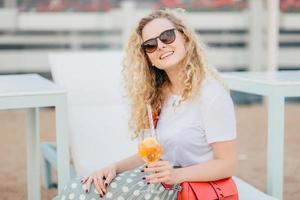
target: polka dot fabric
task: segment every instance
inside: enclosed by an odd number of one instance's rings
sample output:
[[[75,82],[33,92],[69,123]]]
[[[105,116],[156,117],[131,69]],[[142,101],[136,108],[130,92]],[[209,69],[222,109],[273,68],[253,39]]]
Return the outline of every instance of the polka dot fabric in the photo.
[[[172,190],[167,190],[160,184],[155,184],[153,189],[155,193],[148,193],[144,192],[148,186],[142,178],[145,174],[140,171],[144,166],[142,166],[133,170],[118,174],[108,187],[107,192],[105,196],[101,198],[94,185],[92,183],[89,193],[85,193],[85,184],[80,184],[81,176],[74,179],[67,185],[64,188],[60,195],[55,197],[53,200],[89,200],[97,200],[101,199],[106,200],[177,200],[177,193]]]

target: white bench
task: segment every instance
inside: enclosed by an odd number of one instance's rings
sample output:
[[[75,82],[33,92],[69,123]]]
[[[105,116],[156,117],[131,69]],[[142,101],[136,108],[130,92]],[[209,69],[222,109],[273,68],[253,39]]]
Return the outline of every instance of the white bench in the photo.
[[[71,153],[76,174],[80,176],[84,175],[109,163],[136,152],[136,144],[130,141],[127,124],[128,116],[128,109],[126,105],[126,99],[122,98],[121,70],[122,52],[118,51],[98,51],[94,52],[80,52],[54,53],[49,56],[49,60],[54,81],[67,89],[68,93],[69,116]],[[275,198],[269,196],[238,178],[234,177],[239,191],[241,200],[274,200]],[[49,157],[52,159],[45,159],[45,163],[55,165],[55,147],[45,146],[44,150],[45,158]],[[44,184],[47,188],[50,184],[49,174],[45,173]],[[47,156],[51,151],[53,156]]]

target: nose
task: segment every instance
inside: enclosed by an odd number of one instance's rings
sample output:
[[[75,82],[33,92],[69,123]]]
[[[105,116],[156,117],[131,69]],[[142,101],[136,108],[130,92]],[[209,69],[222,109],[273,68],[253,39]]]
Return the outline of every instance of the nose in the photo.
[[[165,45],[160,39],[157,39],[158,45],[158,49],[161,49],[166,47],[166,43]]]

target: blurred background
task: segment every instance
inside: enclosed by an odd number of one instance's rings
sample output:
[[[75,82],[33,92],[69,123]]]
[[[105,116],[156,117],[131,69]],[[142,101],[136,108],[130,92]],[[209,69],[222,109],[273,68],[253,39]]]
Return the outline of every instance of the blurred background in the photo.
[[[47,78],[51,79],[50,68],[48,62],[48,54],[52,52],[69,51],[95,51],[109,49],[122,50],[129,34],[139,18],[147,13],[152,9],[167,8],[184,8],[186,19],[198,33],[201,40],[207,45],[206,52],[209,63],[215,66],[219,71],[259,71],[268,70],[267,57],[268,30],[272,28],[268,20],[271,0],[137,0],[133,1],[115,0],[0,0],[0,74],[31,73],[38,73]],[[240,167],[237,175],[265,192],[266,174],[266,165],[267,111],[261,97],[236,92],[232,94],[236,107]],[[26,199],[26,157],[22,152],[26,152],[25,135],[25,113],[21,111],[0,111],[0,133],[2,137],[0,143],[0,199]],[[300,70],[300,0],[281,0],[278,9],[278,53],[276,70]],[[296,152],[300,151],[299,145],[300,139],[300,107],[299,98],[288,99],[285,116],[286,121],[285,174],[284,199],[293,200],[300,200],[300,160]],[[52,109],[43,109],[41,116],[41,137],[43,141],[54,141],[54,113]],[[54,188],[50,190],[42,189],[42,199],[51,199],[58,191]]]
[[[208,47],[207,53],[209,58],[208,60],[220,70],[266,70],[265,62],[266,58],[264,48],[266,44],[266,34],[268,29],[267,14],[268,5],[266,0],[142,0],[138,1],[106,0],[0,0],[0,73],[32,72],[45,73],[49,72],[47,56],[48,52],[65,51],[112,49],[121,49],[137,19],[147,13],[151,9],[179,7],[185,9],[187,19]],[[300,62],[295,55],[300,55],[300,0],[281,0],[279,23],[280,30],[279,39],[280,52],[278,62],[278,69],[299,69]]]

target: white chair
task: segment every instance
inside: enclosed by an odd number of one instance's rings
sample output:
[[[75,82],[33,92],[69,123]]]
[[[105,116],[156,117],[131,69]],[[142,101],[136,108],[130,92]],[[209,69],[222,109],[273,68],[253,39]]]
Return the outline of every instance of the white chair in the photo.
[[[136,152],[136,144],[130,141],[127,124],[128,118],[128,110],[126,106],[126,100],[122,97],[121,70],[122,53],[118,51],[98,51],[96,52],[87,52],[57,53],[49,55],[49,60],[54,81],[67,89],[68,93],[68,99],[70,134],[71,153],[73,160],[76,175],[81,176],[85,175],[113,161],[121,159]],[[276,199],[260,191],[239,178],[234,177],[238,188],[241,200],[274,200]],[[45,144],[44,155],[45,164],[44,183],[45,186],[50,185],[49,170],[50,163],[55,164],[55,147]]]
[[[122,52],[118,51],[100,51],[102,52],[54,53],[49,55],[49,62],[54,81],[68,90],[68,106],[70,131],[70,148],[74,169],[71,176],[83,176],[112,162],[123,158],[132,154],[137,151],[136,144],[130,140],[130,136],[127,123],[128,119],[128,110],[126,105],[126,101],[123,95],[121,84],[121,70]],[[51,176],[51,166],[56,167],[56,149],[54,145],[45,142],[42,146],[43,158],[44,162],[43,169],[43,185],[47,188],[54,186]]]

